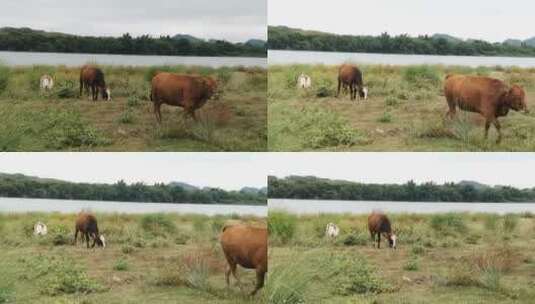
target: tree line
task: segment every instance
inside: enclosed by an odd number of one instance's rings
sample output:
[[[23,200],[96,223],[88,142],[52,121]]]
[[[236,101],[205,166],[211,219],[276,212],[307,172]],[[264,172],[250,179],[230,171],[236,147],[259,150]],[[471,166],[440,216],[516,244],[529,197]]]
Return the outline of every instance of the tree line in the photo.
[[[128,184],[121,180],[113,184],[74,183],[56,180],[31,178],[21,175],[0,176],[0,197],[40,198],[47,199],[62,199],[85,200],[140,202],[183,203],[206,204],[266,204],[266,194],[261,192],[243,191],[228,191],[218,188],[186,189],[181,186],[159,183],[148,185],[140,182]]]
[[[99,37],[71,35],[38,31],[26,28],[5,28],[0,30],[0,50],[5,51],[50,52],[73,53],[108,54],[166,55],[223,56],[265,57],[267,53],[265,46],[251,43],[232,43],[220,40],[203,41],[199,39],[175,38],[168,36],[162,36],[155,38],[148,35],[133,37],[127,33],[119,37]]]
[[[310,176],[291,176],[283,178],[278,178],[274,176],[268,176],[268,198],[302,199],[345,200],[381,201],[444,202],[535,202],[535,189],[519,189],[508,186],[501,186],[491,187],[472,182],[468,182],[437,184],[430,182],[420,184],[410,181],[404,184],[367,184],[355,182],[327,179]]]
[[[359,36],[343,35],[299,30],[281,26],[269,26],[268,31],[268,48],[275,50],[295,50],[341,52],[379,53],[396,54],[454,55],[473,56],[535,56],[535,48],[523,42],[520,46],[504,43],[491,43],[481,40],[458,40],[444,35],[436,36],[421,35],[416,37],[412,37],[406,34],[392,36],[385,32],[379,36]]]

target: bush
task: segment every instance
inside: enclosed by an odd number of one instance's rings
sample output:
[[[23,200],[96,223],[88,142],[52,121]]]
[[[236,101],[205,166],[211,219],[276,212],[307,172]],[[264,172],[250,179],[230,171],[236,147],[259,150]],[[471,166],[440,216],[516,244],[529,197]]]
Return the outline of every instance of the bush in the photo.
[[[387,96],[385,99],[385,105],[388,106],[395,106],[399,104],[400,102],[396,97],[392,96]]]
[[[121,252],[125,254],[130,254],[134,252],[135,250],[133,246],[128,245],[124,245],[123,247],[122,245]]]
[[[45,295],[54,296],[65,294],[83,293],[84,294],[103,291],[104,289],[102,286],[92,279],[88,277],[84,270],[80,266],[76,265],[73,261],[65,259],[50,261],[49,259],[49,266],[48,271],[43,274],[44,276],[40,283],[40,292]]]
[[[414,244],[411,248],[411,252],[414,256],[423,255],[425,254],[425,249],[423,245],[416,243],[418,244]]]
[[[77,97],[77,92],[73,81],[65,81],[57,84],[55,88],[56,96],[60,99],[66,99],[73,98]]]
[[[132,94],[128,97],[127,102],[127,106],[130,107],[136,107],[140,105],[140,99],[137,95],[133,94]]]
[[[1,65],[0,66],[0,94],[2,94],[7,88],[9,82],[10,74],[10,70],[8,67]]]
[[[495,231],[497,227],[497,223],[499,218],[497,215],[493,214],[486,216],[484,222],[485,229],[491,231]]]
[[[438,232],[447,234],[458,233],[463,233],[467,231],[467,228],[464,221],[462,215],[453,213],[449,213],[445,214],[437,214],[432,216],[430,224],[431,228]]]
[[[351,232],[353,233],[349,234],[342,238],[342,243],[346,246],[360,246],[365,245],[369,242],[369,238],[364,234],[356,232]]]
[[[150,214],[144,215],[141,219],[141,228],[146,232],[154,236],[165,236],[172,233],[176,232],[176,225],[168,215],[159,213],[161,214]]]
[[[275,238],[282,243],[285,244],[293,238],[296,230],[297,218],[293,215],[287,213],[275,211],[276,212],[269,212],[268,226],[268,230],[271,236]]]
[[[411,85],[418,88],[429,87],[436,87],[441,84],[441,79],[439,71],[435,68],[427,65],[421,65],[417,66],[411,66],[406,68],[403,73],[403,79]]]
[[[125,271],[129,268],[127,260],[125,258],[121,258],[116,261],[114,266],[114,270],[121,271]]]
[[[358,256],[357,258],[344,255],[335,255],[332,259],[333,266],[338,268],[338,270],[333,278],[336,287],[335,294],[346,296],[349,296],[355,294],[365,294],[369,293],[374,294],[378,294],[389,290],[391,287],[384,283],[375,273],[375,269],[370,266],[364,258]]]
[[[311,281],[305,259],[297,256],[291,260],[293,262],[286,265],[277,265],[269,270],[269,274],[267,277],[267,281],[263,292],[262,292],[264,303],[279,304],[299,304],[306,303],[306,290]]]
[[[77,111],[66,111],[58,113],[47,112],[46,133],[43,136],[48,139],[47,148],[59,149],[71,147],[90,147],[108,144],[108,142],[102,135],[93,128],[89,126],[87,122],[82,119],[80,113]]]
[[[59,225],[52,228],[50,234],[51,239],[54,246],[58,246],[65,245],[71,243],[71,238],[69,235],[69,229],[64,225]]]
[[[506,233],[512,233],[516,228],[518,226],[519,218],[517,215],[513,214],[506,214],[503,219],[503,228]]]

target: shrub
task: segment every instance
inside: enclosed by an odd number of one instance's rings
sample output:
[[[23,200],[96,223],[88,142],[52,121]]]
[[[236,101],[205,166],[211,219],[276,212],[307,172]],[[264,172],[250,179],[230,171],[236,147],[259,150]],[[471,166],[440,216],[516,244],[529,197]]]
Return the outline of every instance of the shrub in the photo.
[[[517,215],[513,214],[506,214],[503,219],[503,228],[506,233],[511,233],[515,230],[518,225],[519,219]]]
[[[430,223],[431,228],[438,232],[447,234],[458,233],[463,233],[467,231],[467,228],[462,215],[453,213],[448,213],[446,214],[437,214],[432,216]]]
[[[73,81],[65,81],[63,82],[59,82],[55,88],[55,92],[56,96],[60,99],[65,99],[74,98],[77,96],[77,92]]]
[[[125,271],[129,268],[127,260],[124,258],[119,258],[115,263],[113,269],[119,271]]]
[[[102,135],[93,128],[89,126],[87,122],[82,119],[80,113],[77,111],[66,111],[58,113],[53,113],[49,111],[46,116],[46,131],[44,137],[48,139],[47,147],[49,148],[58,149],[70,147],[89,147],[103,145],[107,144],[108,142]]]
[[[224,67],[217,70],[217,79],[220,84],[224,86],[225,85],[227,84],[232,77],[232,73],[233,74],[231,69],[227,67]]]
[[[418,244],[414,244],[411,248],[411,253],[415,256],[421,255],[425,254],[425,249],[423,245],[416,243]]]
[[[436,87],[441,83],[441,79],[439,71],[435,68],[427,65],[421,65],[417,66],[413,66],[407,67],[404,71],[403,75],[403,79],[411,85],[419,88],[433,86],[431,87]]]
[[[297,218],[293,215],[283,212],[274,211],[276,212],[269,212],[268,228],[270,235],[278,240],[284,244],[291,240],[294,235],[296,230]]]
[[[64,225],[60,225],[53,227],[51,230],[50,235],[53,245],[57,246],[66,245],[70,243],[71,242],[71,238],[69,236],[69,229]]]
[[[369,293],[374,294],[378,294],[389,290],[391,287],[384,283],[375,273],[375,269],[370,266],[364,258],[360,257],[355,258],[345,255],[336,255],[332,257],[333,266],[338,268],[334,277],[333,275],[336,288],[334,293],[340,295],[347,296],[355,294],[365,294]]]
[[[364,234],[355,232],[351,232],[353,233],[349,234],[342,238],[342,243],[346,246],[360,246],[365,245],[369,242],[369,238]]]
[[[285,265],[277,265],[270,269],[266,284],[262,293],[263,297],[264,303],[281,304],[301,304],[306,302],[306,290],[311,281],[310,278],[310,274],[307,270],[306,260],[301,257],[296,257],[292,259],[292,263]]]
[[[168,234],[176,232],[176,225],[168,215],[159,213],[160,214],[150,214],[144,215],[141,219],[141,228],[146,232],[155,236],[164,236]]]
[[[497,227],[497,223],[499,218],[497,215],[493,214],[486,216],[484,222],[485,229],[491,231],[495,231]]]
[[[0,94],[4,92],[7,88],[9,82],[10,74],[10,70],[8,67],[1,65],[0,66]]]
[[[121,249],[121,252],[125,254],[130,254],[134,252],[135,250],[133,246],[127,245],[123,245]]]
[[[137,95],[133,94],[132,94],[128,97],[127,102],[127,106],[130,107],[136,107],[140,105],[140,99]]]
[[[69,260],[64,259],[60,260],[56,260],[46,276],[41,282],[40,287],[40,293],[51,296],[56,296],[64,294],[68,294],[81,293],[86,294],[94,292],[99,292],[105,290],[102,286],[92,279],[88,277],[83,269]]]
[[[385,105],[388,106],[395,106],[399,104],[400,103],[398,99],[396,97],[392,96],[387,96],[385,99]]]

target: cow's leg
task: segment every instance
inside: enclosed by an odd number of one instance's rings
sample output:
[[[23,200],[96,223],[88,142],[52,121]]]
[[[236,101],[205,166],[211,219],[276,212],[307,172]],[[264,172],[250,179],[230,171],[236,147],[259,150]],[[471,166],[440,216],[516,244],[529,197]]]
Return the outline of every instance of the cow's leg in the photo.
[[[86,244],[87,248],[89,248],[89,238],[90,240],[89,234],[87,231],[85,234]]]
[[[486,141],[488,137],[488,133],[491,123],[490,119],[486,119],[485,124],[484,138]]]
[[[251,294],[251,296],[255,295],[259,289],[260,289],[264,286],[265,272],[261,269],[257,269],[256,272],[256,285],[254,290]]]
[[[193,109],[189,111],[188,110],[188,114],[192,117],[194,121],[198,121],[198,119],[196,115],[196,113],[194,109]]]
[[[161,112],[160,110],[161,104],[155,101],[154,102],[154,112],[158,123],[161,124],[162,121],[161,116]]]
[[[341,85],[341,81],[339,77],[338,80],[338,84],[337,93],[335,97],[338,98],[340,93]]]
[[[93,244],[92,244],[91,248],[94,248],[96,244],[96,241],[97,237],[95,233],[92,233],[91,235],[93,240]]]
[[[74,245],[78,244],[77,243],[77,239],[79,230],[77,229],[75,230]]]
[[[381,233],[377,233],[377,248],[380,249],[381,235]]]
[[[501,126],[497,118],[495,118],[493,122],[494,125],[497,131],[498,135],[498,137],[496,143],[498,144],[500,143],[502,139]]]

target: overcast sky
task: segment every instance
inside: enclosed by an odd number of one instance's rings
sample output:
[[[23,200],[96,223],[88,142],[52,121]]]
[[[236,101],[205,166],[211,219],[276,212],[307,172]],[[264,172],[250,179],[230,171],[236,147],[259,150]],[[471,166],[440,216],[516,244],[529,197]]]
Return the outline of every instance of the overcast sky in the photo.
[[[265,187],[268,174],[280,177],[291,175],[313,175],[321,177],[371,183],[404,183],[411,179],[419,183],[430,181],[441,183],[453,181],[472,180],[491,185],[509,185],[522,188],[535,186],[535,154],[531,153],[0,153],[0,172],[9,173],[21,173],[34,176],[48,177],[80,182],[100,182],[113,183],[121,179],[130,183],[140,181],[150,184],[157,182],[183,181],[198,186],[218,187],[229,190],[238,190],[244,186]]]
[[[267,167],[261,154],[249,153],[0,153],[0,173],[20,173],[33,176],[53,178],[71,181],[80,182],[113,183],[122,179],[129,183],[141,181],[150,184],[157,182],[164,182],[179,181],[202,187],[216,187],[228,190],[238,190],[245,186],[262,187],[267,186]]]
[[[491,185],[509,185],[521,188],[535,187],[535,154],[531,153],[329,153],[277,153],[270,162],[274,165],[269,169],[270,174],[280,177],[291,175],[312,175],[325,178],[338,179],[368,183],[404,183],[411,179],[418,183],[430,181],[441,183],[453,181],[472,180]]]
[[[535,36],[535,29],[532,25],[535,8],[535,2],[526,0],[510,0],[506,1],[490,0],[455,0],[443,1],[421,0],[358,0],[354,1],[344,0],[314,1],[304,0],[269,0],[268,5],[269,17],[267,22],[271,25],[285,25],[299,28],[317,30],[341,34],[364,35],[378,35],[385,31],[391,34],[400,34],[407,33],[413,36],[420,34],[446,33],[463,38],[469,38],[482,39],[490,41],[502,41],[508,38],[515,38],[526,39]]]
[[[0,27],[30,27],[36,29],[69,33],[82,35],[111,36],[119,36],[127,32],[135,36],[143,34],[160,35],[172,35],[180,33],[189,34],[202,38],[224,39],[235,42],[245,41],[251,38],[266,39],[267,0],[127,0],[99,0],[91,1],[69,0],[3,0],[0,12]]]

